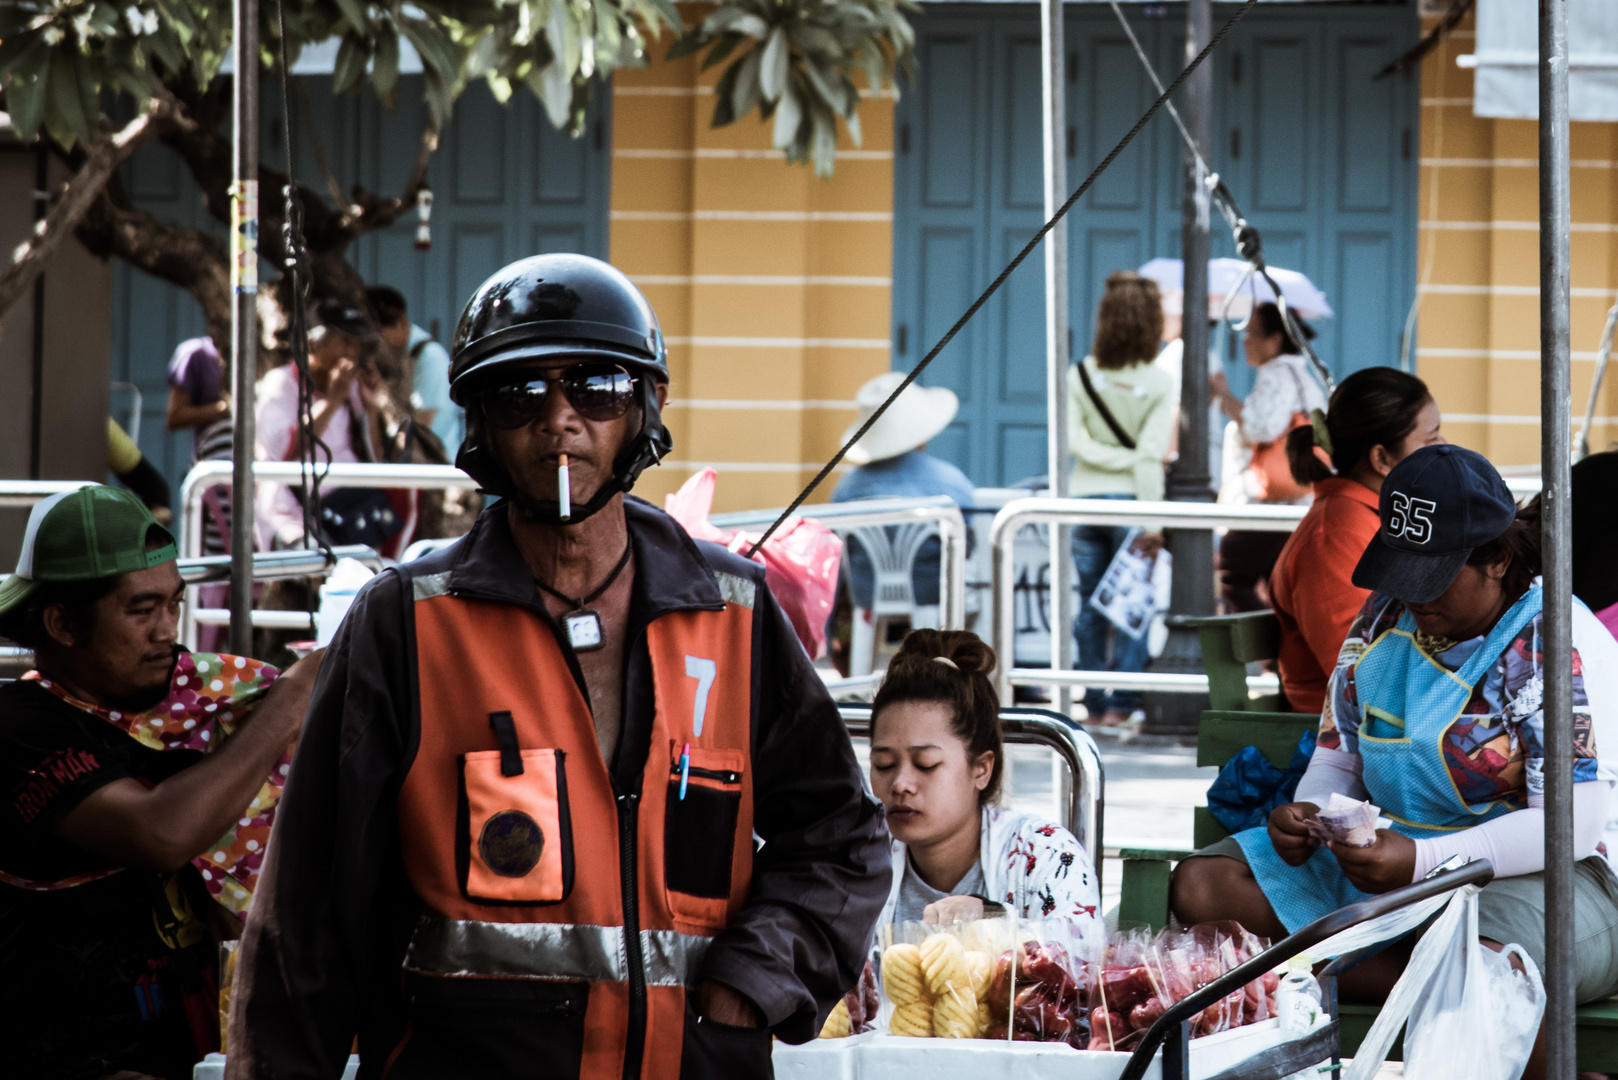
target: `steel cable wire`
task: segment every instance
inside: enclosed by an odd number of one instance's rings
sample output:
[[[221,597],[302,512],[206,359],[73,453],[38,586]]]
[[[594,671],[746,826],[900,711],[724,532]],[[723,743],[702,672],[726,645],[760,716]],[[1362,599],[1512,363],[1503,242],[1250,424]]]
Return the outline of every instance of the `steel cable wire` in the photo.
[[[329,567],[337,558],[319,523],[320,485],[332,461],[332,451],[313,428],[314,393],[309,364],[306,308],[312,283],[307,282],[303,273],[304,241],[296,177],[296,128],[294,122],[284,14],[285,0],[277,0],[279,78],[282,100],[287,172],[284,188],[283,265],[287,277],[289,354],[297,372],[297,401],[298,459],[302,466],[299,483],[304,547],[317,546],[324,554]],[[310,589],[309,606],[312,629],[318,602],[318,590]],[[318,468],[319,452],[324,451],[325,468]]]
[[[1209,166],[1172,103],[1167,101],[1166,107],[1188,151],[1192,155],[1210,199],[1219,210],[1231,230],[1237,251],[1250,263],[1249,271],[1228,296],[1221,312],[1221,321],[1227,322],[1230,308],[1241,287],[1255,274],[1262,277],[1274,293],[1287,335],[1305,354],[1330,395],[1335,385],[1329,370],[1314,352],[1278,284],[1271,276],[1262,253],[1262,239],[1257,229],[1247,222],[1228,187]],[[1155,88],[1162,94],[1163,85],[1117,1],[1108,1],[1144,70]],[[1238,331],[1247,329],[1247,321],[1231,328]]]
[[[968,323],[1126,148],[1221,42],[1252,9],[1259,0],[1247,0],[1161,94],[1106,156],[1015,256],[955,323],[906,376],[902,382],[843,445],[747,552],[749,559],[804,502],[844,458],[851,447],[860,440],[903,392]]]

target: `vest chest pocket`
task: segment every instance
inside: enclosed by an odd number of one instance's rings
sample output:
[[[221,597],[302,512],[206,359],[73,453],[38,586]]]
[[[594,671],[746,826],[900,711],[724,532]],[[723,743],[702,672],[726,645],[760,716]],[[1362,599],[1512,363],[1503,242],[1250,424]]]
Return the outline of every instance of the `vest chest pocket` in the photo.
[[[457,870],[462,894],[472,902],[495,905],[538,906],[565,901],[573,885],[574,863],[563,751],[547,749],[517,750],[514,734],[508,741],[497,720],[505,714],[496,714],[495,724],[503,749],[468,753],[462,756],[456,843]]]
[[[681,746],[675,745],[673,753],[665,813],[665,881],[675,913],[708,916],[714,904],[685,905],[676,894],[726,902],[730,896],[734,846],[742,792],[741,751],[691,747],[688,771],[682,767]],[[717,905],[722,920],[724,904]]]

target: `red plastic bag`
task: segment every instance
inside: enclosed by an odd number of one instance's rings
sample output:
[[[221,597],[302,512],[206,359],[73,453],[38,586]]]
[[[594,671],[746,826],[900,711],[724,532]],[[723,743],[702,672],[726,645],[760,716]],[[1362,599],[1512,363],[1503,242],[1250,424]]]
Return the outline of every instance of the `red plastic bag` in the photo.
[[[767,585],[792,624],[794,631],[811,659],[817,659],[826,651],[825,626],[834,601],[843,541],[817,520],[795,515],[785,521],[752,558],[765,566]],[[678,492],[665,497],[665,509],[694,539],[718,542],[737,554],[746,554],[761,533],[725,532],[708,521],[716,482],[716,471],[707,467],[689,478]]]

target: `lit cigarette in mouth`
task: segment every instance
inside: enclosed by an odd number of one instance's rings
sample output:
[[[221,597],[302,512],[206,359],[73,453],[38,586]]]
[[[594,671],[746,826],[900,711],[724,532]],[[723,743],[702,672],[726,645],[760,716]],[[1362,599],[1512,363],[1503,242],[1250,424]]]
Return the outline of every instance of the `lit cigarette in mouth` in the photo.
[[[568,458],[567,454],[560,454],[559,458],[558,477],[559,501],[559,519],[567,522],[571,516],[571,500]]]

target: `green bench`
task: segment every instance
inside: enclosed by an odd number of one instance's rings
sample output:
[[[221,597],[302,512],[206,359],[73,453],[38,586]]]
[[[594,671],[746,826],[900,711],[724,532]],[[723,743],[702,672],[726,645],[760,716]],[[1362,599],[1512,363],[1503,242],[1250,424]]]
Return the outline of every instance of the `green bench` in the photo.
[[[1254,746],[1279,768],[1287,768],[1303,733],[1318,726],[1319,715],[1283,712],[1280,695],[1251,696],[1246,680],[1248,663],[1275,659],[1279,650],[1279,623],[1269,611],[1186,620],[1198,630],[1209,683],[1210,709],[1201,714],[1197,743],[1197,765],[1221,767],[1243,747]],[[1119,924],[1162,928],[1169,921],[1169,882],[1173,864],[1191,853],[1186,851],[1123,848]],[[1581,1071],[1618,1072],[1618,1002],[1617,998],[1580,1006],[1577,1013],[1578,1067]],[[1380,1006],[1344,1003],[1340,1008],[1342,1054],[1351,1056],[1371,1026]],[[1194,809],[1193,842],[1197,850],[1230,835],[1204,805]],[[1401,1046],[1396,1041],[1392,1059],[1401,1058]]]

